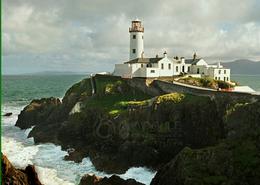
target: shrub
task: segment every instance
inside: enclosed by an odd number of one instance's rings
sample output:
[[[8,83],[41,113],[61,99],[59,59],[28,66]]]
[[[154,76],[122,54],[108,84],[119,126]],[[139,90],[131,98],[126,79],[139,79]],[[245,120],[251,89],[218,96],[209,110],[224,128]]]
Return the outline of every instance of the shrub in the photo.
[[[218,88],[225,89],[229,89],[227,88],[233,87],[230,83],[223,81],[218,80],[217,82],[218,84]]]
[[[184,94],[178,93],[172,93],[168,94],[162,95],[158,97],[157,98],[155,103],[159,104],[162,103],[169,102],[178,103],[182,101],[185,96]]]
[[[214,80],[210,78],[200,78],[200,80],[199,80],[201,84],[203,87],[214,88],[216,87],[216,84]]]

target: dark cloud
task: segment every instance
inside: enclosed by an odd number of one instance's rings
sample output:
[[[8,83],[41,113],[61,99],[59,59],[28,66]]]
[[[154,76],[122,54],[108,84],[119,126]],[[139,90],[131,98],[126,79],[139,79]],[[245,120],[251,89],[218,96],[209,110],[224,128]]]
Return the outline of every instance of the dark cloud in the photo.
[[[113,64],[128,60],[129,42],[128,28],[132,19],[138,18],[143,20],[145,28],[145,54],[150,57],[167,50],[169,54],[190,57],[194,50],[207,59],[213,60],[231,60],[237,58],[260,59],[260,15],[259,11],[260,5],[259,1],[255,0],[240,1],[234,0],[166,0],[162,1],[154,0],[129,1],[123,0],[74,0],[43,0],[4,0],[3,25],[3,43],[4,59],[3,66],[4,72],[34,71],[50,69],[55,70],[96,71],[113,70]],[[14,67],[18,65],[19,69]]]

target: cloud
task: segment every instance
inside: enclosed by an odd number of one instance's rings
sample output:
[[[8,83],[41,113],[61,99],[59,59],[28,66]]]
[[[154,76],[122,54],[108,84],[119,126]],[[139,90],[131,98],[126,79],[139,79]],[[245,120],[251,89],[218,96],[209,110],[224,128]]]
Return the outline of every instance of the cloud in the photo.
[[[113,64],[128,60],[129,44],[128,28],[131,20],[137,17],[143,21],[145,28],[145,56],[152,57],[166,50],[173,56],[177,55],[188,57],[195,51],[208,60],[230,60],[238,58],[246,58],[260,60],[260,3],[256,0],[239,1],[235,0],[166,0],[162,1],[154,0],[129,1],[123,0],[92,1],[88,0],[61,0],[55,1],[47,0],[43,1],[27,0],[4,0],[3,23],[3,43],[4,59],[3,66],[4,72],[36,71],[49,69],[56,70],[94,71],[113,70]]]

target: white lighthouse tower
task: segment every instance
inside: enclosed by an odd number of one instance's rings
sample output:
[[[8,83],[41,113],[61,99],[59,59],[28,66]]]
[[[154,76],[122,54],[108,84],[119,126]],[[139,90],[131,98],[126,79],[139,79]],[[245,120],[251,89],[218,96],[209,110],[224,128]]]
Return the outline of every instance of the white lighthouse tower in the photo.
[[[144,31],[144,27],[142,25],[140,20],[136,19],[137,20],[132,21],[132,24],[130,28],[129,27],[130,39],[130,54],[129,59],[132,60],[138,58],[142,58],[144,54],[144,36],[143,38]]]

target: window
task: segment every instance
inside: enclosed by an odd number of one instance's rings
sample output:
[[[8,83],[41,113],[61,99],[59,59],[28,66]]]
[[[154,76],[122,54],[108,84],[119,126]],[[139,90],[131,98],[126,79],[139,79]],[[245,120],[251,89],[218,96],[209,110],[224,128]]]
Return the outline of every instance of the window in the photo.
[[[161,69],[164,69],[164,64],[162,63],[161,65]]]
[[[215,77],[215,80],[217,80],[217,77]]]
[[[176,72],[178,72],[178,66],[176,66]]]
[[[224,74],[226,74],[226,70],[224,70]]]
[[[218,80],[220,80],[220,77],[218,77]]]
[[[144,36],[142,36],[142,39],[144,39]]]
[[[224,77],[224,81],[226,81],[226,77]]]
[[[143,68],[143,64],[141,64],[142,69]]]
[[[201,73],[200,72],[200,69],[198,67],[197,69],[197,74]]]
[[[188,72],[190,72],[190,67],[188,67]]]
[[[149,72],[154,73],[155,73],[155,70],[152,70]]]
[[[219,74],[221,74],[221,70],[219,70]]]
[[[168,67],[169,71],[171,68],[171,64],[169,62]]]
[[[136,49],[132,49],[132,53],[136,53]]]
[[[185,72],[185,66],[182,66],[182,72]]]
[[[229,77],[226,77],[227,81],[229,81]]]
[[[133,35],[133,39],[136,39],[136,35]]]

